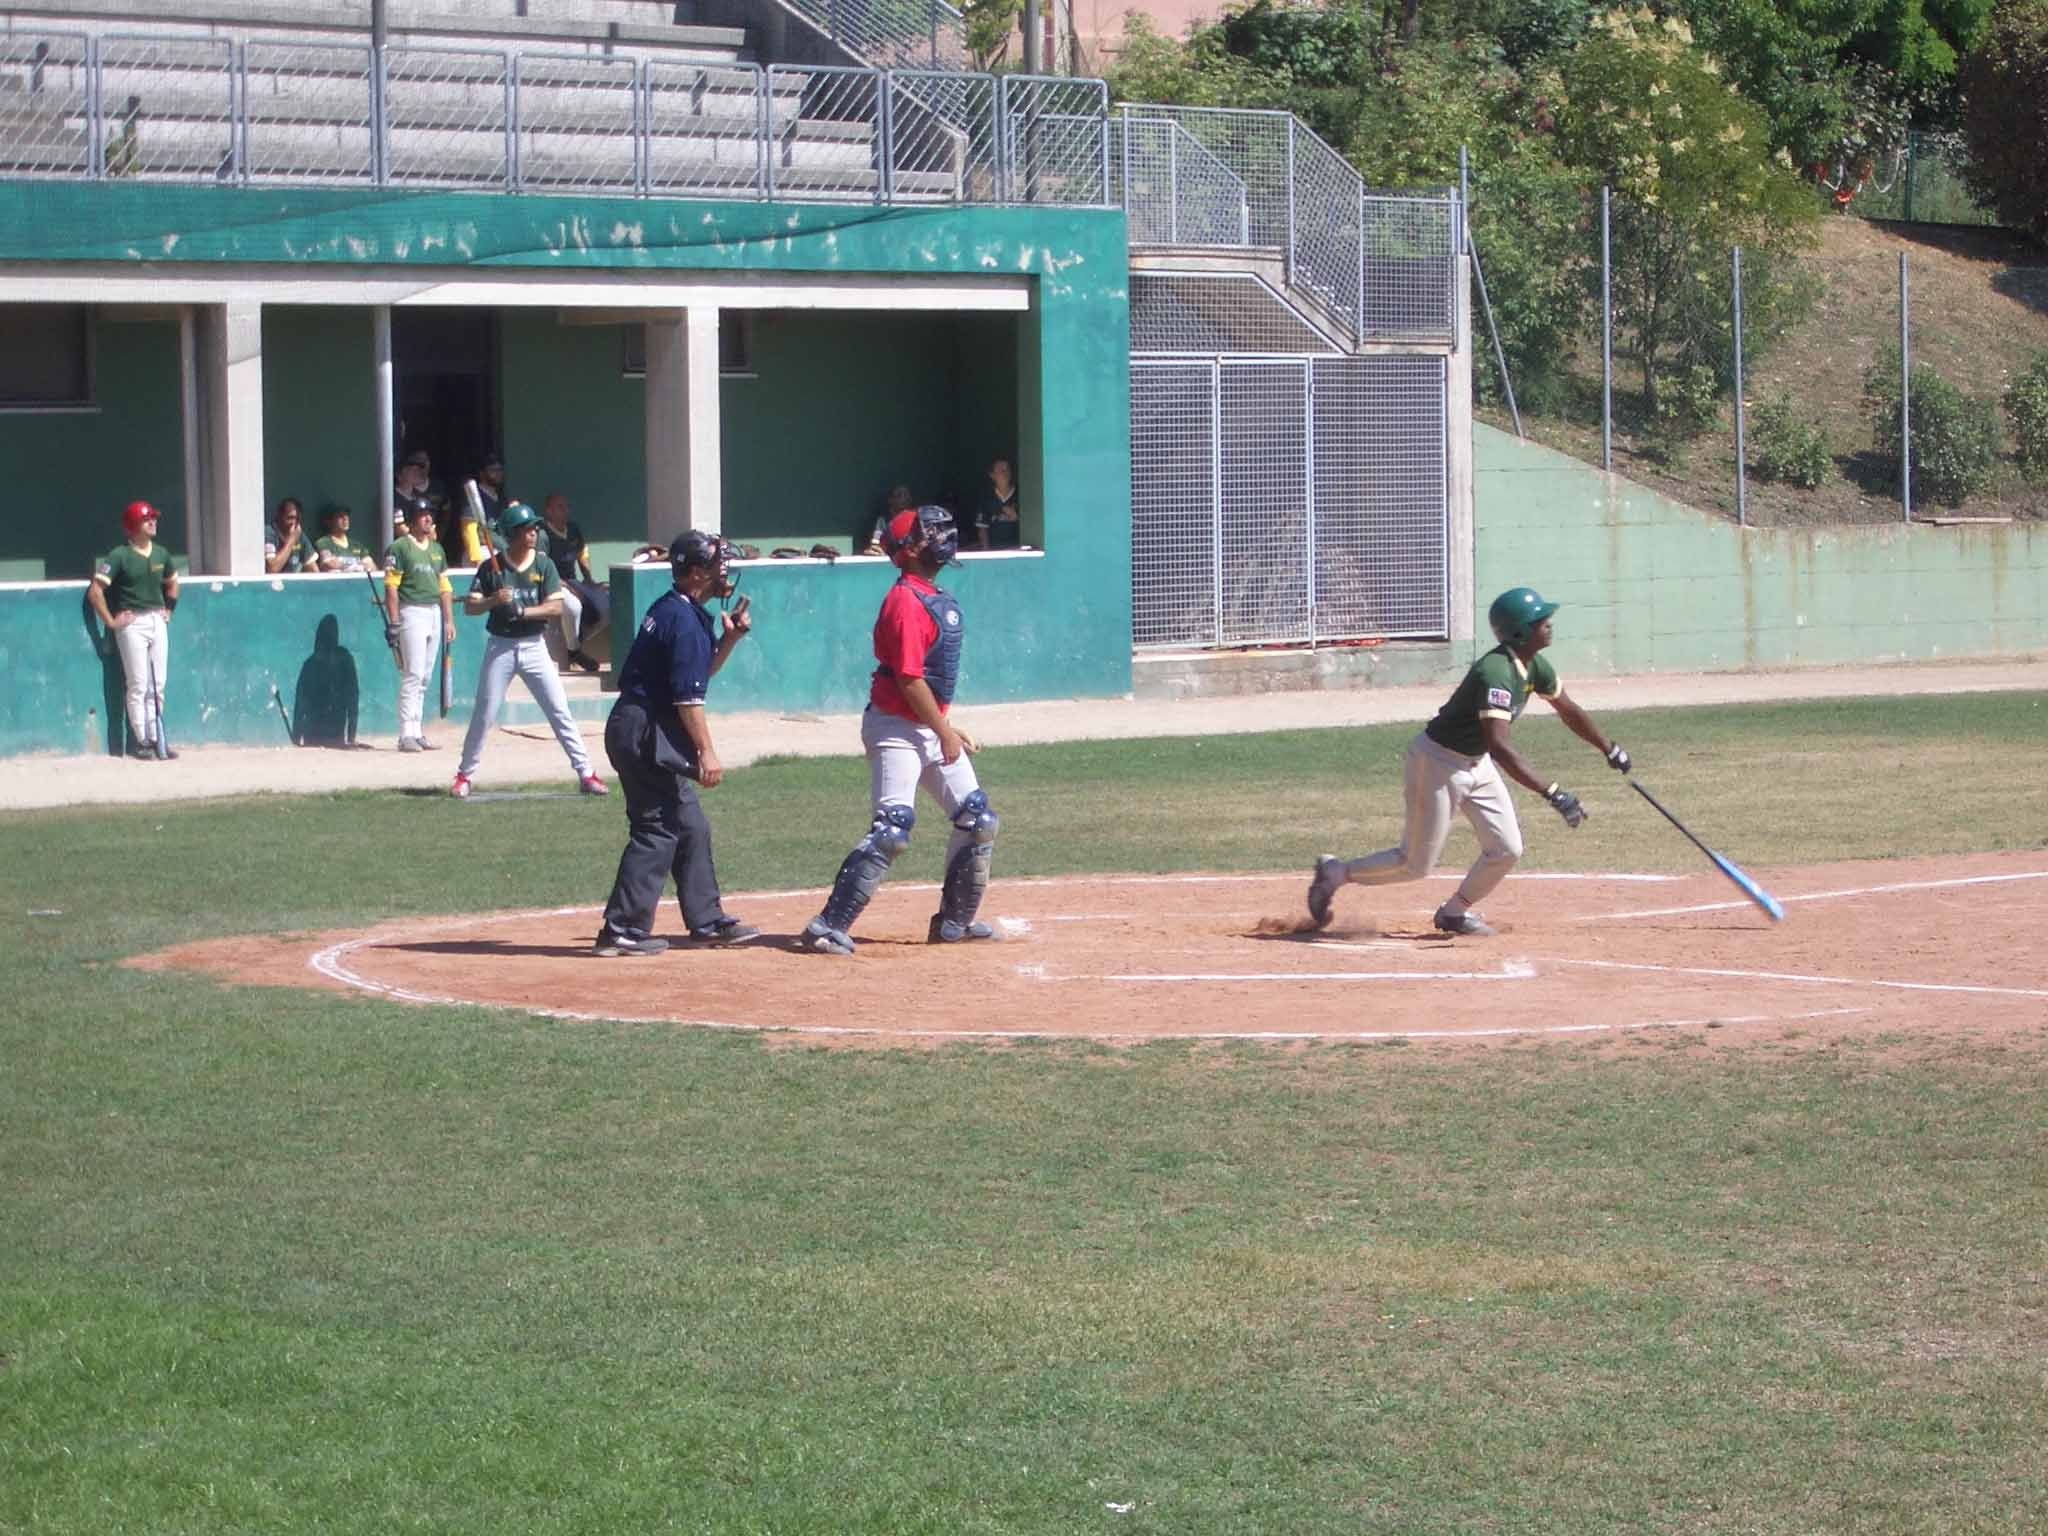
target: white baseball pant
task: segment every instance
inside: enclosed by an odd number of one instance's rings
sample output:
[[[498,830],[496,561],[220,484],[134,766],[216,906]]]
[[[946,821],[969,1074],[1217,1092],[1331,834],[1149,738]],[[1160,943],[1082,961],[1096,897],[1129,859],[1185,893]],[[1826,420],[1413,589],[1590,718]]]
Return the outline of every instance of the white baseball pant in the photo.
[[[168,616],[162,609],[134,610],[132,622],[112,632],[123,664],[125,680],[125,707],[130,742],[139,744],[156,741],[159,704],[166,689],[168,666]],[[152,699],[149,691],[153,671],[157,697]]]
[[[513,676],[521,678],[542,710],[579,779],[590,775],[593,767],[576,722],[571,714],[558,672],[546,648],[544,634],[515,639],[493,635],[488,637],[480,669],[477,692],[458,768],[460,775],[472,778],[481,760],[484,740],[495,725]]]
[[[408,603],[399,605],[400,648],[403,666],[398,695],[398,734],[401,741],[423,736],[424,699],[442,641],[443,623],[439,604]]]
[[[862,717],[862,739],[871,770],[871,807],[877,811],[885,804],[912,806],[919,787],[938,802],[950,825],[966,798],[980,786],[969,756],[964,750],[950,766],[942,760],[936,732],[916,722],[870,706]],[[972,834],[953,827],[944,862],[949,869],[955,855],[972,840]]]
[[[1509,788],[1489,754],[1472,757],[1457,753],[1419,731],[1405,753],[1403,774],[1406,820],[1400,845],[1344,863],[1346,882],[1369,886],[1419,880],[1430,874],[1448,839],[1453,813],[1462,812],[1477,834],[1481,853],[1468,871],[1456,894],[1468,907],[1475,906],[1500,885],[1522,855],[1523,843]]]

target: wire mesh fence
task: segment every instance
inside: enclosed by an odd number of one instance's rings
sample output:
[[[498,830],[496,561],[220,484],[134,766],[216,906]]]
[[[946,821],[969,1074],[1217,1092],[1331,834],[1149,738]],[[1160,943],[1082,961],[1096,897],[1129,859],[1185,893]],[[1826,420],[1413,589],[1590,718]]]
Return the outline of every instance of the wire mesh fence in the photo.
[[[1366,193],[1361,200],[1363,243],[1361,332],[1376,337],[1443,338],[1455,333],[1459,213],[1453,196],[1421,197]]]
[[[1214,356],[1225,354],[1329,354],[1342,349],[1310,324],[1255,273],[1133,272],[1130,281],[1130,334],[1133,353]]]
[[[1963,176],[1969,158],[1966,143],[1958,132],[1909,131],[1893,149],[1856,162],[1840,159],[1817,168],[1818,179],[1843,209],[1867,218],[1979,226],[1996,225],[1996,215],[1980,204]]]
[[[503,51],[410,45],[385,49],[387,176],[392,184],[442,188],[515,187],[512,125],[515,119],[513,54]]]
[[[97,39],[97,134],[105,176],[143,180],[233,179],[235,172],[236,73],[234,44],[225,38],[165,37],[114,33]]]
[[[1441,356],[1216,357],[1202,360],[1145,356],[1132,359],[1133,641],[1139,649],[1328,642],[1366,638],[1437,637],[1448,633],[1448,495],[1447,360]]]
[[[95,117],[92,94],[95,78],[91,43],[84,35],[48,34],[36,36],[0,35],[0,176],[76,178],[92,174],[95,162],[93,136],[89,128]]]
[[[406,43],[386,46],[310,40],[15,31],[0,35],[0,177],[122,177],[268,184],[371,185],[872,202],[1036,203],[1110,207],[1106,86],[1099,80],[1005,77],[948,70],[694,63],[664,58]],[[1200,221],[1202,196],[1190,181],[1190,219]]]
[[[242,48],[242,168],[244,179],[255,184],[303,184],[368,185],[374,180],[375,166],[371,131],[373,52],[367,44],[250,40]]]
[[[948,201],[986,204],[999,199],[1001,182],[998,87],[994,77],[954,72],[897,70],[887,75],[891,190],[895,201]]]
[[[644,69],[644,186],[651,195],[769,196],[771,144],[797,122],[802,90],[792,83],[781,95],[770,94],[764,70],[750,65],[698,65],[649,60]]]
[[[1008,202],[1103,206],[1109,203],[1107,84],[1100,80],[1011,75],[1000,77],[1004,137],[1005,197]]]
[[[1244,194],[1242,235],[1230,243],[1284,250],[1289,243],[1290,210],[1293,196],[1288,154],[1292,118],[1285,112],[1130,104],[1119,107],[1120,119],[1169,124],[1234,177]],[[1178,243],[1202,243],[1183,237]]]
[[[938,69],[959,65],[965,56],[962,13],[943,0],[780,0],[783,5],[802,16],[825,35],[871,65],[884,68],[915,67]]]
[[[513,60],[514,154],[511,183],[516,190],[630,192],[641,189],[642,106],[641,63],[631,58],[521,52]]]
[[[1250,199],[1245,180],[1171,118],[1136,116],[1127,110],[1109,121],[1110,200],[1125,207],[1131,245],[1192,246],[1240,248],[1250,246]]]

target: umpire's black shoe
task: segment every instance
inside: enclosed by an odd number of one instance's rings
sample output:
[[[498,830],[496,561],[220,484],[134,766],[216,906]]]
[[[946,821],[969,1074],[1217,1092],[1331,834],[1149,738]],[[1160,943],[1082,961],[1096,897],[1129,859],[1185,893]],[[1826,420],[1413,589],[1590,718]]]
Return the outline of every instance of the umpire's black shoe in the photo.
[[[595,941],[594,954],[600,957],[613,957],[631,955],[657,955],[666,951],[669,945],[667,940],[656,936],[637,938],[618,934],[607,929],[600,932]]]
[[[694,944],[716,946],[734,946],[760,937],[760,929],[736,918],[728,916],[691,931],[689,940]]]

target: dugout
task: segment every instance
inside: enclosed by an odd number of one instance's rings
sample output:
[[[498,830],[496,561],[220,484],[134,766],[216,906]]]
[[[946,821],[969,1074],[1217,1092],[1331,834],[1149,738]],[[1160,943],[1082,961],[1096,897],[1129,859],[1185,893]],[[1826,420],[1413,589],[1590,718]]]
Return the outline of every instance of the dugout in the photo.
[[[379,527],[382,456],[379,401],[403,401],[408,324],[466,335],[451,388],[476,400],[456,441],[435,444],[435,478],[455,492],[486,444],[505,453],[512,492],[529,501],[561,488],[592,543],[615,548],[701,526],[751,544],[849,547],[892,483],[972,513],[980,469],[996,454],[1017,462],[1027,552],[968,558],[954,583],[973,613],[1004,614],[1001,639],[971,649],[966,688],[983,700],[1120,693],[1130,689],[1128,330],[1122,215],[1089,208],[870,208],[354,193],[118,184],[0,183],[0,313],[22,338],[39,328],[72,349],[71,395],[0,411],[0,463],[11,485],[0,528],[0,577],[42,574],[58,582],[0,581],[0,637],[53,652],[0,701],[0,752],[76,747],[101,688],[99,661],[77,643],[77,595],[92,557],[117,541],[117,508],[140,495],[164,508],[163,540],[194,565],[178,627],[203,646],[213,699],[174,689],[170,722],[189,742],[274,739],[268,688],[233,687],[238,654],[276,649],[267,609],[300,629],[335,611],[345,647],[377,655],[368,602],[329,604],[310,616],[261,570],[262,531],[279,496],[353,507],[359,535]],[[765,562],[746,576],[765,644],[720,677],[723,707],[821,708],[850,703],[866,670],[867,627],[889,567],[859,559]],[[365,678],[364,734],[380,731],[380,685]],[[621,612],[652,597],[634,584]],[[392,383],[379,374],[390,336]]]

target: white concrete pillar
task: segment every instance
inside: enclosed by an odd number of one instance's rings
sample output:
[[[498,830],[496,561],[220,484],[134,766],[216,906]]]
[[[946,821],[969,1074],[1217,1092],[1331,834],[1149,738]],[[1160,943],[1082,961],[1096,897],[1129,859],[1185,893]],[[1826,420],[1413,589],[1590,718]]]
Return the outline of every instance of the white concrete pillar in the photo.
[[[1454,656],[1464,656],[1474,641],[1476,538],[1472,365],[1471,261],[1467,255],[1459,257],[1456,291],[1456,349],[1448,360],[1446,406],[1448,514],[1447,545],[1448,567],[1448,628]]]
[[[719,364],[719,310],[715,304],[693,305],[671,317],[646,321],[645,432],[648,540],[664,545],[688,528],[715,533],[722,529],[721,418]]]
[[[261,576],[265,508],[262,380],[261,305],[248,302],[232,303],[194,306],[180,334],[187,363],[185,389],[188,494],[194,495],[189,517],[193,532],[194,570],[203,575]]]

